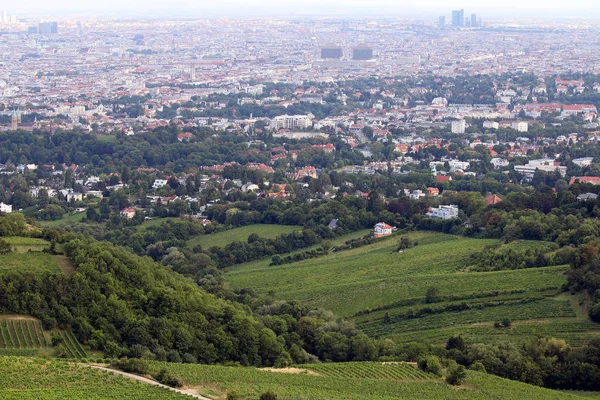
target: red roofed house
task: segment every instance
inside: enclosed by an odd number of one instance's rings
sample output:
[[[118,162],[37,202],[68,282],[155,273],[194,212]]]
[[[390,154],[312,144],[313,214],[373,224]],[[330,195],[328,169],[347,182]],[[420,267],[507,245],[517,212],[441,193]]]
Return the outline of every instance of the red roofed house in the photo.
[[[192,134],[188,132],[184,133],[181,133],[177,135],[177,138],[179,142],[189,142],[190,138],[191,138]]]
[[[582,176],[580,177],[572,177],[570,181],[570,185],[574,184],[577,180],[581,183],[587,183],[597,185],[595,184],[600,184],[600,177],[592,176]]]
[[[439,194],[440,193],[438,188],[434,187],[428,187],[427,190],[427,194],[433,196],[438,196]]]
[[[130,219],[134,218],[136,212],[135,209],[131,208],[125,208],[120,211],[120,216],[123,218]]]
[[[452,180],[451,176],[443,175],[437,175],[436,177],[436,181],[437,183],[441,183],[448,182]]]
[[[378,223],[374,226],[374,238],[379,238],[389,236],[392,234],[393,227],[385,223],[382,222]]]
[[[489,194],[485,199],[486,205],[489,206],[497,204],[503,201],[502,200],[502,199],[496,195],[492,194]]]
[[[316,144],[318,145],[313,145],[313,148],[320,150],[322,150],[327,153],[331,153],[336,151],[336,149],[334,145],[330,143],[323,145]]]

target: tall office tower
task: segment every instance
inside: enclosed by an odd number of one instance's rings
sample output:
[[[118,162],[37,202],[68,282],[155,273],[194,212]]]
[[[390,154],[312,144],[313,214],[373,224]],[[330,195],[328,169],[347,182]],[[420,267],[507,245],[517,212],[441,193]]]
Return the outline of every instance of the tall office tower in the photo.
[[[471,17],[471,27],[479,27],[477,18],[476,14],[472,14]]]
[[[18,21],[17,16],[15,15],[11,15],[9,19],[10,19],[10,23],[12,24],[16,24]]]
[[[373,49],[369,46],[365,44],[363,44],[356,46],[353,50],[353,55],[352,59],[355,60],[364,61],[373,59]]]
[[[438,26],[440,29],[444,29],[445,25],[445,16],[440,16],[438,22]]]
[[[464,26],[464,10],[462,9],[460,10],[453,10],[452,13],[452,26],[455,27],[460,27]]]
[[[321,59],[336,59],[338,60],[342,58],[343,52],[342,48],[340,46],[334,45],[326,45],[322,47],[321,48]]]
[[[8,15],[7,11],[5,10],[3,10],[2,13],[2,23],[7,23],[9,22]]]

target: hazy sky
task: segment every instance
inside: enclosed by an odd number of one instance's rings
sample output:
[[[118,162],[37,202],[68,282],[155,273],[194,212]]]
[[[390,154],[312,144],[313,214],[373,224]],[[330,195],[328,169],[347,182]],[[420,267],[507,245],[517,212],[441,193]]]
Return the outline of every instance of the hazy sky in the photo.
[[[449,13],[450,9],[464,8],[466,12],[481,12],[509,14],[523,13],[531,16],[538,12],[542,15],[561,13],[566,16],[593,16],[599,14],[598,0],[504,0],[492,3],[484,0],[326,0],[163,0],[25,0],[16,2],[7,0],[0,0],[0,10],[5,9],[12,13],[71,12],[96,14],[103,13],[117,14],[122,13],[131,15],[137,13],[144,15],[155,12],[165,12],[170,14],[187,13],[198,15],[203,13],[222,14],[276,14],[284,12],[302,14],[379,14],[389,11],[400,14],[417,14],[423,12],[443,15]]]

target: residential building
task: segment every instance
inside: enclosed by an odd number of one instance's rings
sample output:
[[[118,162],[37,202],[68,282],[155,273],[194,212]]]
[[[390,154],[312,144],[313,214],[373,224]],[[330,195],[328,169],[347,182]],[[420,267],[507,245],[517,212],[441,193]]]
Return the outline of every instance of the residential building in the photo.
[[[8,205],[1,202],[0,203],[0,212],[3,213],[12,213],[13,208],[12,205]]]
[[[312,126],[312,120],[310,116],[306,115],[292,115],[294,116],[286,115],[282,115],[276,117],[271,120],[270,125],[274,130],[285,129],[300,129],[307,128]]]
[[[393,231],[393,227],[383,222],[378,222],[374,227],[374,238],[379,238],[389,236],[391,235]]]
[[[455,218],[458,218],[458,213],[459,209],[457,205],[444,205],[437,208],[430,208],[429,212],[425,214],[429,218],[436,218],[440,219],[447,220]]]
[[[460,120],[452,121],[451,126],[451,132],[455,134],[461,134],[465,133],[466,127],[466,121],[462,119]]]
[[[589,165],[591,165],[593,161],[593,157],[584,157],[580,158],[577,158],[572,160],[573,163],[581,167],[591,166]]]
[[[125,208],[120,211],[120,216],[123,218],[130,219],[134,218],[136,212],[135,209],[131,208]]]

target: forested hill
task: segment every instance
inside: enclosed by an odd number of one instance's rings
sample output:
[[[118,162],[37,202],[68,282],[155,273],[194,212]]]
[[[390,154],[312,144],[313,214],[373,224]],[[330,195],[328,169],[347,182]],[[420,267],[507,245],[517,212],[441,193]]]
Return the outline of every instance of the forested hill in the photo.
[[[267,366],[285,366],[293,363],[316,361],[315,355],[323,359],[335,359],[340,361],[373,359],[379,356],[377,343],[359,332],[352,326],[341,321],[336,321],[331,313],[310,310],[295,303],[281,302],[262,305],[260,313],[253,314],[251,307],[212,296],[188,279],[153,261],[148,257],[139,257],[127,250],[109,243],[78,239],[65,243],[66,253],[75,265],[75,273],[70,276],[53,273],[10,272],[0,276],[0,313],[31,315],[40,319],[46,328],[71,328],[81,342],[90,345],[91,349],[104,351],[105,357],[120,357],[124,356],[178,362],[224,363],[238,362],[244,365]]]

